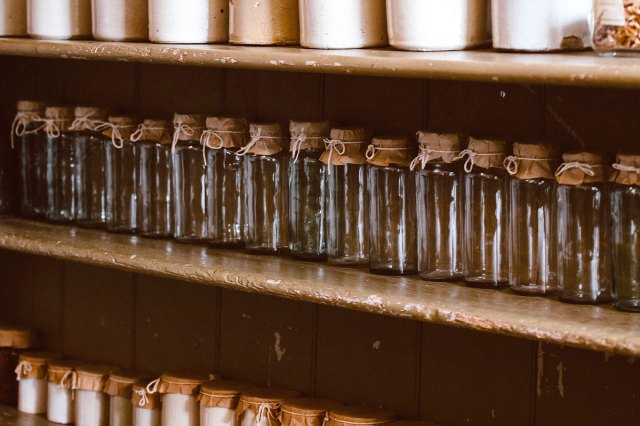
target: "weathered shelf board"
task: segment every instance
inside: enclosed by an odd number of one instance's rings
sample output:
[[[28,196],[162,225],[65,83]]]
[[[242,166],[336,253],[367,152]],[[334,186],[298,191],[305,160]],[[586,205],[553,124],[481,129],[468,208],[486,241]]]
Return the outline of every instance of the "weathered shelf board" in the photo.
[[[375,313],[436,323],[633,356],[640,356],[640,315],[615,311],[611,306],[581,306],[565,304],[548,298],[518,296],[505,291],[468,288],[461,284],[428,282],[415,277],[383,277],[370,274],[361,269],[344,269],[321,264],[296,261],[285,257],[257,256],[241,252],[212,249],[205,246],[183,244],[171,241],[157,240],[11,218],[0,219],[0,248],[131,271],[198,283]]]
[[[53,426],[57,424],[50,422],[43,416],[22,413],[12,407],[4,406],[0,406],[0,426]]]
[[[264,47],[217,45],[180,45],[141,43],[122,43],[87,41],[52,41],[10,38],[0,38],[0,55],[10,55],[39,57],[186,65],[229,68],[243,68],[282,71],[364,75],[475,81],[545,84],[557,85],[640,88],[640,58],[606,58],[590,52],[542,54],[506,53],[485,50],[440,52],[406,52],[389,49],[325,50],[304,49],[297,47]]]

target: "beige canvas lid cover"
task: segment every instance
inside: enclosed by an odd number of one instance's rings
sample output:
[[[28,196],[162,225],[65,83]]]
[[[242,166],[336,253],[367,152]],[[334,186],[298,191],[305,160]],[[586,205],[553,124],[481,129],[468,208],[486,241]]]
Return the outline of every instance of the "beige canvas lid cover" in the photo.
[[[327,413],[327,419],[324,426],[337,426],[360,425],[371,425],[386,424],[391,422],[396,419],[396,414],[392,411],[369,407],[353,406],[344,406],[346,407],[337,408]]]
[[[151,383],[147,390],[155,390],[149,393],[157,393],[165,394],[169,393],[172,394],[195,395],[199,394],[200,386],[205,383],[212,380],[219,379],[218,375],[214,373],[187,371],[164,372],[161,377],[157,381],[157,389],[151,389]]]
[[[204,131],[206,123],[206,119],[205,115],[199,114],[185,114],[175,113],[173,120],[174,131],[173,140],[178,141],[200,140],[203,131]]]
[[[252,154],[253,155],[274,155],[288,149],[288,142],[283,136],[282,129],[279,123],[251,123],[249,131],[250,135],[250,141],[237,153],[240,155]]]
[[[107,380],[111,373],[118,369],[115,367],[103,365],[84,365],[76,367],[76,379],[73,388],[75,390],[82,390],[98,392],[103,392]]]
[[[640,186],[640,155],[628,154],[621,154],[623,153],[617,155],[616,163],[613,166],[613,170],[610,181],[623,185],[636,185]]]
[[[4,324],[0,324],[0,348],[5,347],[19,349],[27,349],[34,348],[38,343],[36,332],[34,329],[27,327]]]
[[[167,120],[157,119],[144,119],[142,123],[140,123],[135,131],[130,135],[130,141],[134,142],[143,141],[150,141],[166,145],[171,144],[172,141],[171,136],[170,124]]]
[[[289,130],[291,138],[291,142],[290,151],[293,153],[300,150],[311,149],[320,149],[325,148],[324,140],[330,136],[330,123],[327,121],[294,121],[290,121]]]
[[[556,171],[556,179],[559,184],[568,185],[579,185],[593,183],[601,183],[606,181],[608,177],[608,168],[606,165],[606,158],[601,154],[593,152],[582,151],[566,152],[562,156],[563,162]]]
[[[16,106],[17,112],[43,114],[47,105],[41,101],[29,100],[18,100]]]
[[[133,407],[136,407],[153,410],[154,409],[159,409],[161,406],[161,395],[158,393],[150,394],[152,393],[147,392],[147,382],[138,382],[132,385],[132,395],[131,399]]]
[[[201,406],[206,407],[218,407],[236,410],[242,391],[243,391],[251,387],[252,385],[242,382],[227,380],[213,380],[202,385],[199,398]]]
[[[463,150],[457,158],[467,157],[464,167],[465,171],[470,172],[474,166],[484,169],[496,168],[500,169],[504,169],[504,161],[507,156],[507,144],[505,140],[497,139],[477,139],[470,136],[467,149]]]
[[[101,128],[104,128],[103,135],[110,138],[114,138],[125,140],[129,140],[134,131],[136,130],[138,122],[137,117],[126,115],[124,116],[112,116],[108,117],[108,123],[112,124],[109,126],[98,126],[97,129],[102,130]]]
[[[108,378],[104,387],[104,392],[109,395],[130,399],[132,396],[132,385],[145,379],[145,375],[139,373],[128,371],[117,371],[111,373]]]
[[[244,147],[249,141],[249,123],[246,118],[226,117],[207,117],[206,122],[207,129],[202,133],[201,139],[201,143],[209,148],[215,149],[228,148],[226,149],[240,148]]]
[[[365,156],[369,164],[382,167],[387,167],[391,165],[395,165],[403,167],[409,167],[413,154],[411,147],[411,143],[408,138],[400,137],[375,137],[367,148]]]
[[[462,143],[460,135],[455,133],[439,133],[420,131],[416,133],[420,146],[418,156],[412,161],[411,166],[413,170],[420,163],[423,169],[428,162],[436,162],[451,163],[460,159],[458,156],[460,155]]]
[[[96,126],[107,120],[108,114],[109,112],[107,108],[94,106],[76,106],[74,109],[74,119],[70,128],[70,130],[77,131],[95,130]]]
[[[269,419],[278,420],[280,416],[281,405],[284,400],[298,396],[299,392],[294,390],[275,388],[267,388],[255,387],[246,390],[242,393],[236,411],[236,424],[238,424],[243,413],[248,410],[252,410],[257,417],[260,410],[261,406],[266,408],[265,414]]]
[[[45,120],[49,120],[52,124],[47,124],[44,128],[50,136],[57,137],[56,130],[61,131],[66,131],[70,129],[74,116],[72,107],[64,106],[48,106],[45,110]],[[50,126],[54,129],[49,130]]]
[[[46,352],[25,352],[20,355],[18,365],[15,371],[17,376],[18,380],[26,378],[36,378],[43,379],[47,377],[48,365],[50,361],[62,359],[63,355],[58,353]]]
[[[513,155],[505,158],[504,165],[510,175],[518,179],[554,179],[556,174],[554,174],[559,162],[559,151],[557,147],[549,144],[533,143],[513,143]]]
[[[73,360],[51,360],[48,364],[47,378],[49,382],[71,389],[74,381],[73,376],[77,367],[82,364],[80,362]]]
[[[365,164],[367,160],[364,154],[370,138],[370,132],[366,129],[362,127],[343,127],[331,129],[329,141],[325,143],[325,151],[321,156],[319,160],[325,164],[334,165],[359,164]]]
[[[291,398],[284,401],[282,405],[280,419],[282,426],[322,426],[324,420],[328,411],[344,405],[342,403],[335,401],[317,398]]]

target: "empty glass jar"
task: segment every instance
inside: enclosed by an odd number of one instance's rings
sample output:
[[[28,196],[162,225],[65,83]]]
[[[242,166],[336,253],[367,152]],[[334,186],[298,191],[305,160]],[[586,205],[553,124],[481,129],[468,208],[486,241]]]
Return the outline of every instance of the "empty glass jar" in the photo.
[[[640,155],[619,154],[613,167],[614,171],[611,180],[613,184],[611,190],[611,208],[613,268],[613,295],[615,306],[621,310],[634,311],[640,311],[640,171]]]
[[[288,159],[286,152],[288,145],[282,133],[281,127],[278,123],[251,124],[250,126],[250,142],[237,153],[244,157],[244,175],[246,208],[245,213],[246,232],[245,243],[247,250],[259,253],[280,253],[288,251]]]
[[[244,239],[243,206],[242,156],[238,156],[238,150],[245,146],[249,139],[249,123],[245,118],[208,117],[206,121],[207,129],[202,133],[201,140],[202,147],[206,160],[206,167],[207,177],[206,182],[207,220],[208,238],[209,242],[216,245],[233,246],[241,245]]]
[[[369,268],[371,272],[386,275],[403,275],[412,274],[417,271],[417,244],[415,228],[416,218],[416,199],[415,176],[409,168],[413,152],[410,141],[405,138],[374,138],[366,153],[368,165],[369,240],[370,245],[369,256]]]
[[[508,236],[509,178],[503,164],[506,157],[506,143],[501,140],[481,140],[470,138],[468,148],[461,152],[460,157],[467,157],[464,165],[465,175],[465,247],[464,276],[467,283],[474,286],[491,287],[507,286],[509,278],[508,252],[509,241]]]
[[[138,203],[137,196],[139,189],[139,156],[137,144],[129,139],[137,126],[138,121],[134,117],[126,116],[109,117],[109,124],[104,132],[105,179],[106,209],[106,230],[112,232],[119,232],[132,233],[138,231]]]
[[[563,154],[562,158],[564,162],[556,172],[557,180],[556,199],[558,238],[558,282],[561,300],[568,302],[589,304],[609,301],[611,296],[611,249],[609,245],[609,192],[607,180],[607,168],[604,157],[598,154],[589,152],[572,152]]]
[[[138,173],[139,179],[138,196],[138,224],[140,235],[147,237],[166,238],[172,236],[174,231],[174,217],[172,189],[172,181],[171,138],[169,123],[163,120],[146,119],[131,136],[130,140],[136,144],[138,155]]]
[[[417,184],[417,211],[418,271],[421,277],[428,280],[452,280],[461,279],[463,275],[464,245],[464,218],[463,171],[461,161],[457,158],[461,150],[460,135],[418,132],[417,136],[420,143],[420,153],[411,163],[411,169],[420,168],[416,174]]]
[[[177,240],[183,242],[203,242],[207,240],[206,183],[206,171],[200,139],[205,127],[205,116],[199,115],[174,114],[174,131],[172,143],[173,163],[173,179],[175,226],[174,235]]]
[[[74,112],[73,108],[63,107],[46,108],[45,120],[53,120],[39,136],[41,140],[46,137],[47,151],[47,182],[48,186],[46,216],[48,220],[55,222],[72,222],[75,217],[75,186],[73,180],[75,161],[73,153],[73,137],[64,137],[65,133],[71,129]]]
[[[324,139],[329,137],[330,126],[328,122],[304,122],[290,121],[291,145],[291,158],[289,162],[289,245],[290,253],[293,257],[309,260],[326,260],[326,207],[325,203],[326,195],[325,166],[320,161],[320,157],[324,151]]]
[[[364,153],[369,141],[368,131],[364,128],[350,127],[331,129],[330,138],[325,144],[327,148],[321,157],[321,161],[326,164],[327,216],[327,251],[329,263],[339,265],[367,265],[369,261],[369,221],[367,191],[367,172],[366,159]]]

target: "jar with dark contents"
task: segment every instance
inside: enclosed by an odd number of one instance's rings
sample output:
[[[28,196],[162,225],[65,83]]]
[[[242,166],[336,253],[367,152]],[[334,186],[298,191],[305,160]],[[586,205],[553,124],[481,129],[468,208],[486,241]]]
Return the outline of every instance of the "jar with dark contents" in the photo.
[[[18,384],[15,371],[18,365],[20,354],[37,346],[37,338],[35,330],[25,327],[6,325],[0,324],[0,405],[5,405],[16,406],[18,399]]]

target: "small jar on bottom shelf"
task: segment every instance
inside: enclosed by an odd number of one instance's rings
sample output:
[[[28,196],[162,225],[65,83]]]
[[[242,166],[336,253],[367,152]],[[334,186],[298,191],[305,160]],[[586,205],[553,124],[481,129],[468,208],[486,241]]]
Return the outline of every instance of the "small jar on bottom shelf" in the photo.
[[[616,307],[622,310],[636,312],[640,312],[640,155],[618,154],[616,162],[613,166],[614,172],[611,178],[612,185],[610,194],[612,233],[612,245],[613,299]]]
[[[470,138],[468,148],[461,153],[461,157],[467,157],[464,167],[465,173],[465,226],[464,237],[466,242],[465,247],[464,278],[468,285],[483,287],[503,287],[509,284],[509,230],[508,226],[509,216],[508,212],[509,202],[509,177],[503,165],[506,156],[506,142],[501,140],[482,140]]]
[[[562,158],[564,162],[556,172],[557,179],[556,200],[558,239],[558,284],[560,292],[560,299],[565,302],[587,304],[609,302],[611,298],[611,260],[609,210],[609,190],[607,181],[608,169],[603,156],[589,152],[571,152],[563,154]]]
[[[369,141],[369,133],[366,129],[358,127],[332,128],[330,135],[330,140],[326,142],[326,149],[320,159],[326,166],[326,174],[327,208],[326,215],[327,249],[329,264],[349,266],[369,264],[369,220],[367,192],[367,167],[364,153]]]
[[[47,407],[47,367],[49,362],[61,359],[63,355],[43,352],[28,352],[20,355],[19,359],[19,363],[15,371],[19,385],[18,410],[24,413],[33,414],[42,414],[46,413]]]
[[[284,401],[290,398],[297,397],[299,393],[293,390],[273,388],[252,388],[242,393],[236,412],[237,426],[281,426],[280,422],[281,408]]]
[[[321,426],[326,418],[327,413],[331,410],[343,406],[341,402],[316,398],[296,397],[287,399],[282,404],[280,420],[282,426],[296,426],[300,425]]]
[[[250,128],[250,142],[237,154],[244,157],[245,209],[244,221],[246,225],[245,246],[248,251],[267,254],[286,253],[288,249],[288,231],[289,227],[288,210],[288,157],[287,153],[288,145],[282,133],[281,126],[276,123],[251,123]]]
[[[251,386],[245,383],[223,380],[214,380],[201,386],[199,398],[200,402],[200,426],[235,426],[235,413],[240,397],[241,392]]]
[[[323,426],[345,426],[368,425],[378,425],[389,424],[397,418],[396,413],[386,410],[368,407],[358,406],[346,406],[341,408],[336,408],[328,412]]]
[[[73,108],[65,107],[48,107],[45,112],[44,128],[36,134],[37,138],[45,143],[47,147],[47,184],[48,190],[46,216],[49,221],[63,223],[71,223],[75,218],[75,186],[73,180],[73,174],[75,163],[72,139],[68,137],[64,137],[66,132],[70,130],[74,114]]]
[[[109,400],[108,395],[103,391],[108,378],[115,368],[107,366],[81,366],[76,368],[76,377],[73,385],[75,406],[75,412],[74,416],[76,424],[84,426],[109,426]]]
[[[91,0],[68,0],[61,2],[53,2],[50,0],[27,0],[27,30],[29,35],[34,38],[41,39],[57,39],[62,40],[91,38]]]
[[[161,398],[159,393],[149,394],[146,388],[148,383],[144,382],[137,382],[132,387],[132,395],[131,399],[132,409],[132,426],[161,426]]]
[[[207,238],[207,226],[208,222],[206,208],[207,204],[206,195],[206,171],[200,139],[205,127],[205,116],[196,114],[175,114],[173,122],[174,128],[172,147],[173,167],[172,171],[173,193],[173,205],[175,217],[174,237],[180,242],[205,242]]]
[[[299,0],[261,0],[257,7],[255,0],[234,0],[229,3],[229,40],[231,44],[258,45],[298,45],[300,36],[299,25]]]
[[[244,204],[244,186],[242,178],[243,157],[238,155],[238,151],[247,144],[249,137],[249,122],[243,118],[217,117],[208,117],[206,121],[207,129],[202,133],[201,142],[206,158],[206,164],[207,238],[210,243],[221,246],[239,246],[243,244],[244,238],[243,208]]]
[[[103,131],[104,154],[105,162],[106,230],[110,232],[135,233],[138,229],[138,193],[140,184],[138,172],[139,156],[137,144],[129,139],[137,126],[137,121],[134,117],[126,116],[112,116],[104,126],[107,129]]]
[[[509,282],[511,290],[526,295],[542,295],[557,291],[557,236],[554,206],[555,177],[554,172],[559,162],[557,148],[551,145],[514,143],[513,156],[507,157],[504,164],[512,177],[510,181],[510,237],[509,260]]]
[[[410,141],[405,138],[374,138],[366,153],[368,166],[369,240],[369,268],[371,272],[386,275],[407,275],[417,272],[417,244],[415,228],[416,218],[416,196],[415,175],[409,169],[413,154]]]
[[[48,366],[47,385],[47,420],[54,423],[65,424],[70,424],[74,423],[74,401],[72,388],[78,363],[74,361],[64,360],[50,362]]]
[[[144,378],[140,375],[132,372],[113,372],[109,377],[105,384],[104,391],[109,398],[109,425],[114,426],[131,425],[133,420],[133,416],[132,393],[133,385]]]
[[[131,136],[130,140],[136,144],[138,155],[137,171],[139,179],[137,195],[138,207],[138,225],[140,234],[145,237],[160,238],[167,238],[173,236],[174,230],[174,221],[172,175],[171,137],[169,124],[166,120],[145,119]]]
[[[290,121],[291,148],[291,158],[289,162],[289,249],[292,256],[300,259],[318,261],[326,260],[326,192],[325,165],[320,161],[320,157],[324,151],[324,139],[329,136],[330,126],[328,122],[310,122]]]
[[[416,172],[417,186],[417,208],[418,272],[422,278],[435,281],[458,280],[463,277],[464,243],[464,214],[463,169],[458,156],[461,150],[461,137],[457,134],[443,134],[424,132],[418,132],[417,136],[420,143],[420,152],[410,165],[415,170],[419,165],[422,169]]]
[[[16,381],[16,372],[19,362],[19,357],[23,352],[36,346],[37,342],[36,334],[34,330],[24,327],[10,326],[0,324],[0,404],[15,406],[18,401],[18,381]]]

